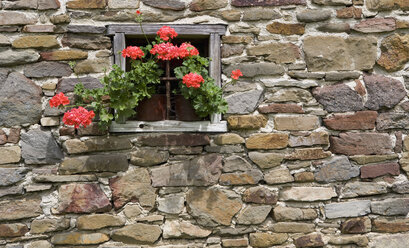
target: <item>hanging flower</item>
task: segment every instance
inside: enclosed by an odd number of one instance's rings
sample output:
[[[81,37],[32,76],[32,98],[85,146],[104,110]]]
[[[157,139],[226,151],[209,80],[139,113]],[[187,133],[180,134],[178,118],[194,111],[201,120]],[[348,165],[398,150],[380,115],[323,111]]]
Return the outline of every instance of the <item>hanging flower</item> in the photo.
[[[51,99],[50,99],[49,103],[50,107],[59,107],[61,105],[66,105],[70,103],[69,98],[65,96],[63,92],[60,92]]]
[[[194,56],[199,55],[199,51],[192,45],[189,43],[185,43],[187,42],[183,43],[182,43],[179,48],[179,58],[184,58],[190,56]]]
[[[155,46],[150,50],[150,53],[154,55],[157,54],[159,59],[164,60],[170,60],[178,57],[179,55],[179,50],[177,46],[175,46],[171,43],[160,43],[160,44],[153,45]]]
[[[89,111],[84,108],[80,106],[80,107],[72,109],[64,114],[63,119],[64,124],[69,125],[74,125],[75,128],[79,128],[80,124],[81,126],[86,127],[92,123],[92,119],[96,116],[95,115],[94,111]]]
[[[188,87],[199,88],[204,81],[203,77],[200,75],[196,73],[188,73],[190,74],[186,74],[183,78],[183,83]]]
[[[139,47],[135,46],[128,46],[127,48],[123,49],[122,54],[122,55],[124,58],[129,57],[134,60],[139,59],[140,59],[145,55],[144,53]]]
[[[231,78],[237,80],[238,80],[239,77],[244,75],[242,73],[238,68],[237,70],[233,70],[231,74]]]
[[[174,29],[168,26],[165,26],[161,27],[157,33],[157,34],[163,41],[167,41],[174,38],[178,35]]]
[[[137,10],[136,13],[136,15],[141,15],[142,14],[140,10]]]

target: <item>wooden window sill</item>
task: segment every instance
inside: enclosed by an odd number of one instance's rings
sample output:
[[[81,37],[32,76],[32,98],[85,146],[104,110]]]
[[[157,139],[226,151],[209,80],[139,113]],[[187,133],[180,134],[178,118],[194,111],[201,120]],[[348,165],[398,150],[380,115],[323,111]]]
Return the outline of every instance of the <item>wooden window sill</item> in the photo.
[[[190,122],[170,120],[165,120],[163,121],[148,122],[146,121],[128,121],[125,123],[121,123],[113,122],[110,127],[110,132],[119,132],[123,133],[130,132],[212,132],[216,133],[221,132],[227,132],[227,121],[221,121],[214,123],[209,122],[211,121],[204,121]]]

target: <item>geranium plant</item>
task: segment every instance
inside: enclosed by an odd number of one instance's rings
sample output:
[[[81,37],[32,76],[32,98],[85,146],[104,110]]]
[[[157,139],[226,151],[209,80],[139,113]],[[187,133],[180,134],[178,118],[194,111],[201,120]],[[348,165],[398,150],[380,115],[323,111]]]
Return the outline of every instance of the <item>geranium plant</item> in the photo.
[[[85,127],[90,124],[94,116],[98,116],[101,124],[109,124],[113,119],[126,118],[135,115],[135,109],[142,100],[151,97],[155,92],[155,86],[160,83],[160,77],[163,73],[159,66],[160,61],[180,60],[182,64],[174,69],[174,73],[177,79],[180,79],[178,92],[186,99],[190,100],[197,115],[201,117],[205,117],[215,113],[225,113],[228,107],[226,101],[223,97],[223,89],[227,84],[235,83],[242,74],[239,70],[233,71],[231,76],[232,80],[221,88],[214,84],[214,79],[210,77],[208,71],[209,59],[199,55],[198,49],[186,42],[178,46],[170,42],[178,36],[174,28],[164,26],[158,30],[155,41],[150,42],[144,33],[147,42],[147,46],[128,46],[121,53],[123,57],[131,59],[131,70],[124,72],[119,65],[113,65],[111,71],[105,75],[101,82],[104,87],[96,89],[87,89],[80,83],[75,86],[76,104],[77,108],[73,108],[64,114],[63,122],[68,125],[73,125],[77,128],[81,125]],[[63,93],[59,93],[50,100],[50,107],[64,107],[70,102]],[[143,32],[141,12],[137,11],[137,19]],[[86,108],[93,109],[89,112]]]

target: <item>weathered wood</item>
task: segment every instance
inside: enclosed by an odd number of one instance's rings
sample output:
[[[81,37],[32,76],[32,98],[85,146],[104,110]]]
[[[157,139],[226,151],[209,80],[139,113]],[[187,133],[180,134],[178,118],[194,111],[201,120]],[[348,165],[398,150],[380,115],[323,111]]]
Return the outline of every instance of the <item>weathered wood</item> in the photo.
[[[221,44],[220,35],[216,33],[212,33],[211,35],[210,33],[209,46],[209,56],[211,59],[209,67],[209,72],[211,77],[215,80],[215,84],[220,87],[221,87]],[[213,114],[212,118],[215,123],[217,123],[221,121],[221,114]]]
[[[222,132],[227,132],[227,121],[222,121],[218,123],[210,123],[209,121],[189,122],[178,121],[168,120],[163,121],[152,122],[136,121],[128,121],[123,124],[113,122],[110,127],[110,132],[173,132],[215,132],[213,133]]]
[[[124,49],[125,49],[126,44],[125,43],[125,34],[123,33],[116,33],[114,36],[114,42],[113,47],[115,64],[120,65],[121,69],[125,71],[126,67],[126,60],[122,55],[121,57],[120,52]]]
[[[156,35],[157,31],[164,25],[167,25],[175,29],[176,32],[180,35],[209,35],[213,33],[221,35],[224,35],[226,31],[226,25],[220,24],[159,24],[143,24],[143,28],[146,35]],[[111,24],[113,25],[108,25],[107,30],[107,35],[114,35],[119,32],[128,35],[141,35],[142,33],[139,24]]]

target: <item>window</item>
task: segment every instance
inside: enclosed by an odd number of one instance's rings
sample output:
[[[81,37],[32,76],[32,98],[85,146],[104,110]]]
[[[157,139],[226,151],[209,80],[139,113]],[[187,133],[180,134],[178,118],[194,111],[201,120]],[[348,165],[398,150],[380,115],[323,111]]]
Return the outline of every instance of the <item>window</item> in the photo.
[[[170,26],[176,30],[178,36],[173,42],[177,44],[188,40],[198,49],[201,55],[211,58],[209,69],[210,75],[214,78],[217,85],[221,87],[221,62],[220,49],[221,47],[220,36],[225,34],[226,29],[226,25],[206,25],[168,24],[143,24],[145,34],[149,37],[154,37],[159,29],[164,25]],[[142,121],[137,119],[138,117],[132,118],[124,123],[114,122],[110,128],[111,132],[212,132],[223,132],[227,131],[227,125],[225,121],[221,121],[221,114],[213,114],[209,120],[194,121],[192,122],[178,120],[178,116],[175,115],[173,111],[168,111],[167,120],[161,121]],[[141,45],[145,45],[145,40],[138,24],[132,25],[126,25],[117,24],[113,25],[108,25],[107,34],[113,37],[113,42],[114,62],[122,67],[123,71],[127,69],[127,61],[119,53],[127,46],[132,45],[136,46]],[[170,88],[175,84],[173,75],[169,73],[162,78],[164,84],[157,90],[161,92],[166,91],[166,88]],[[167,99],[167,107],[173,109],[174,97],[172,94],[172,101]],[[163,64],[164,68],[166,72],[166,65]],[[165,82],[169,82],[167,87]],[[173,66],[172,63],[168,66]]]

